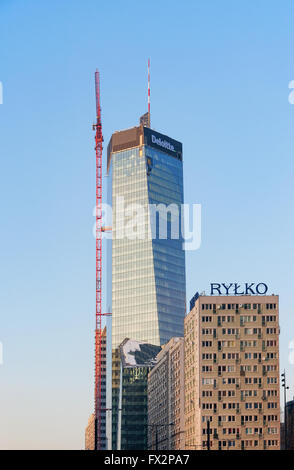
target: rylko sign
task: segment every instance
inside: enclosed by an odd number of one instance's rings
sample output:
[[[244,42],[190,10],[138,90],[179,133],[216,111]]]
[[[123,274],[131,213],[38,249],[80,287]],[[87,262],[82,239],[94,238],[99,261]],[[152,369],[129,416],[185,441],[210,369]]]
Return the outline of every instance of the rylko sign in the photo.
[[[210,295],[265,295],[268,290],[268,286],[264,283],[246,283],[243,285],[236,283],[224,284],[226,283],[211,283],[211,290]]]

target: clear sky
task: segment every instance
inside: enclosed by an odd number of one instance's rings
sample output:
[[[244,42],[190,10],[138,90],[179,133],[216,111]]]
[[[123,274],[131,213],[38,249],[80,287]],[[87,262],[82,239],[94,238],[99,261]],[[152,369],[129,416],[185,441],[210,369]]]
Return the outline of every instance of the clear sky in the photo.
[[[113,130],[134,126],[147,108],[147,57],[151,57],[151,109],[153,127],[184,143],[185,202],[202,204],[202,244],[200,250],[187,253],[187,300],[198,290],[208,292],[210,282],[267,282],[271,293],[280,294],[281,368],[287,367],[290,388],[289,399],[294,393],[294,365],[289,363],[289,342],[294,339],[293,251],[293,194],[294,106],[288,102],[288,84],[294,77],[294,1],[248,0],[121,1],[73,0],[0,0],[0,80],[3,85],[3,102],[0,106],[1,199],[0,340],[3,344],[3,363],[0,367],[0,449],[56,448],[81,449],[84,444],[84,428],[93,406],[93,339],[95,299],[95,241],[92,234],[95,193],[95,169],[94,136],[91,127],[95,117],[94,72],[97,66],[101,73],[103,128],[106,145]]]

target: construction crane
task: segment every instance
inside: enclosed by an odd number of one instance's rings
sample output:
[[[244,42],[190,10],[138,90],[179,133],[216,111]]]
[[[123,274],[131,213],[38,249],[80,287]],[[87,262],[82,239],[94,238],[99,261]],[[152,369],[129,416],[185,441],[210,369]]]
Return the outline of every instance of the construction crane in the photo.
[[[96,124],[92,125],[95,132],[96,170],[96,246],[96,304],[95,347],[95,389],[94,393],[95,411],[95,450],[101,450],[101,417],[102,413],[101,402],[101,354],[102,332],[102,160],[103,142],[100,97],[100,77],[97,69],[95,75],[96,112]]]
[[[97,69],[95,75],[96,116],[96,124],[92,125],[95,132],[96,171],[96,209],[95,213],[96,219],[96,228],[95,232],[96,238],[96,300],[95,323],[95,379],[94,402],[95,430],[95,450],[102,450],[101,427],[101,421],[102,415],[108,408],[102,408],[102,398],[101,394],[102,390],[102,336],[103,332],[102,327],[102,316],[111,316],[111,313],[102,313],[102,241],[103,233],[112,230],[112,227],[102,227],[102,163],[103,141],[100,95],[100,75]],[[148,59],[148,119],[147,124],[150,128],[150,59]]]

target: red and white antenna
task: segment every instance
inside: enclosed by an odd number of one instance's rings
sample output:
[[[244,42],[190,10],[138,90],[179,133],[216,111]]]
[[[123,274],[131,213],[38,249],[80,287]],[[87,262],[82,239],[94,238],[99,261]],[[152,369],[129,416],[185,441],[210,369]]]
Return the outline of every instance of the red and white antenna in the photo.
[[[148,60],[148,125],[150,128],[151,122],[150,105],[150,57]]]

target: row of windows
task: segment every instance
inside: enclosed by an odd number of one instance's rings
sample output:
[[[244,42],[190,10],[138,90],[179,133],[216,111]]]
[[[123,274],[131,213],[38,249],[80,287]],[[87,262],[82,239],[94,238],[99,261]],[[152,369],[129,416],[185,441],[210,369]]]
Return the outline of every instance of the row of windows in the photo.
[[[269,310],[275,309],[277,308],[276,304],[202,304],[202,310],[214,310],[218,309],[227,310],[237,310],[242,307],[249,310],[254,309],[254,310],[259,309],[260,309],[262,305],[265,305],[265,308]]]
[[[230,322],[234,322],[234,317],[230,316],[218,316],[218,323],[220,327],[221,322],[226,322],[224,321]],[[278,318],[274,315],[267,315],[262,317],[263,321],[266,322],[275,322]],[[253,322],[257,321],[255,316],[250,317],[244,316],[245,317],[240,317],[241,323],[243,322],[247,322],[251,321]],[[209,323],[213,322],[214,318],[215,317],[209,316],[203,316],[201,317],[202,323]],[[259,330],[261,331],[260,328],[244,328],[244,332],[248,331]],[[226,329],[228,330],[235,331],[234,327],[231,329]],[[233,333],[227,333],[230,334],[235,334]],[[243,318],[244,320],[241,319]],[[252,319],[250,320],[247,319]],[[223,331],[225,330],[224,328]]]

